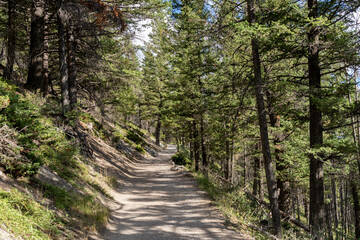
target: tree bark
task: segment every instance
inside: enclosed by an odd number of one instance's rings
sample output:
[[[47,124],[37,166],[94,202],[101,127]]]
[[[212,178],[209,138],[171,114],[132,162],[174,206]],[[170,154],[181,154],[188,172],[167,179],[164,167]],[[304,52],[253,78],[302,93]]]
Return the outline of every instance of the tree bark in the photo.
[[[264,101],[262,82],[260,61],[258,41],[255,37],[251,41],[252,48],[253,66],[254,73],[255,77],[255,87],[258,116],[263,155],[264,159],[264,164],[266,175],[268,191],[269,198],[271,207],[272,217],[272,221],[274,233],[276,235],[280,238],[282,238],[282,234],[280,213],[278,204],[277,189],[271,156],[268,134],[266,115]],[[249,22],[250,26],[255,23],[254,0],[247,0],[247,6]]]
[[[16,19],[15,13],[16,15],[15,8],[15,1],[13,0],[8,0],[8,19],[7,28],[8,26],[7,33],[7,57],[6,66],[4,72],[4,78],[10,80],[11,80],[13,72],[13,67],[15,60],[15,48],[16,44],[15,17]]]
[[[334,225],[335,223],[334,227],[336,228],[338,227],[338,223],[337,202],[336,183],[334,179],[332,179],[331,182],[332,198],[332,204],[334,220]]]
[[[284,152],[282,142],[284,135],[280,129],[280,116],[276,114],[275,109],[273,105],[274,100],[272,94],[267,90],[267,94],[269,105],[268,104],[270,121],[271,126],[275,128],[274,138],[275,156],[276,161],[277,181],[277,186],[279,189],[279,194],[278,199],[279,205],[279,209],[285,213],[290,214],[291,210],[290,186],[289,177],[287,171],[289,167],[288,163],[284,159],[282,156]]]
[[[226,140],[225,143],[225,155],[226,153],[225,162],[225,179],[229,181],[231,177],[231,172],[230,155],[230,144],[229,140]]]
[[[60,15],[60,12],[58,12],[57,20],[58,28],[58,35],[59,41],[58,45],[59,49],[58,48],[59,54],[60,76],[61,93],[62,103],[63,112],[65,113],[69,111],[70,109],[69,85],[68,80],[68,70],[66,52],[66,40],[65,27]]]
[[[360,210],[359,201],[358,190],[355,181],[355,179],[351,179],[351,188],[353,199],[354,216],[355,220],[355,231],[356,239],[360,238]],[[359,174],[360,172],[360,153],[358,148],[359,144],[358,138],[359,139],[357,128],[354,115],[352,113],[351,117],[352,127],[353,140],[356,146],[357,146],[356,150],[356,154],[358,169]],[[355,84],[355,98],[356,104],[358,101],[358,96],[356,82]],[[349,92],[348,99],[350,104],[352,103],[351,96]],[[355,172],[356,171],[352,170],[353,175],[356,176]]]
[[[71,25],[67,27],[67,52],[68,72],[69,93],[70,105],[70,109],[74,111],[77,107],[77,90],[76,69],[76,63],[75,52],[76,46],[75,37],[74,26]]]
[[[319,27],[312,27],[308,35],[308,43],[309,41],[308,52],[309,87],[310,93],[309,97],[310,107],[310,148],[315,150],[322,146],[323,142],[322,117],[322,113],[317,101],[321,95],[320,91],[321,89],[321,79],[320,68],[319,53],[320,49],[319,44],[319,38],[320,32]],[[325,211],[324,194],[324,182],[323,161],[321,158],[321,154],[311,154],[310,159],[310,224],[314,238],[320,239],[324,238]],[[317,0],[308,0],[309,18],[314,20],[318,17]]]
[[[202,164],[204,171],[205,174],[207,174],[208,161],[207,160],[207,155],[205,143],[204,131],[204,127],[203,112],[201,115],[200,124],[200,128],[201,146],[202,160]]]
[[[353,200],[354,208],[355,227],[355,235],[356,239],[360,239],[360,212],[359,197],[357,185],[353,179],[351,182],[351,188]]]
[[[49,91],[49,52],[48,54],[49,48],[49,44],[48,37],[45,35],[49,34],[48,19],[49,21],[49,13],[45,13],[44,18],[44,43],[43,62],[43,77],[42,92],[45,96]]]
[[[157,123],[156,127],[155,132],[156,145],[160,146],[160,142],[161,128],[161,114],[158,114]]]
[[[195,166],[195,171],[199,171],[199,155],[199,151],[198,134],[197,125],[195,120],[193,120],[193,150]]]
[[[45,10],[44,9],[45,5],[44,0],[33,0],[31,12],[32,12],[31,17],[30,45],[30,55],[27,81],[25,87],[32,90],[43,89],[43,64],[44,42],[44,14]]]
[[[261,169],[260,158],[256,156],[254,159],[254,167],[253,172],[254,170],[253,183],[253,195],[256,196],[257,196],[259,192],[260,195],[260,173]]]

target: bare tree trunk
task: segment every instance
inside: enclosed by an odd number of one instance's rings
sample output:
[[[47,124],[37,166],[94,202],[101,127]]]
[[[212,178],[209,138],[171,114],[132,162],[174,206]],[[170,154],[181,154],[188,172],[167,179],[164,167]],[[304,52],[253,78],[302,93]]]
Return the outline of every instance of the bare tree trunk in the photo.
[[[76,65],[75,52],[76,46],[75,37],[74,26],[70,25],[67,29],[67,52],[68,72],[69,91],[70,105],[70,109],[74,111],[77,107],[77,90],[76,69]]]
[[[48,22],[49,18],[49,13],[45,13],[44,18],[44,43],[43,62],[43,83],[41,91],[42,91],[45,96],[49,91],[49,53],[48,55],[49,48],[49,44],[48,37],[46,36],[49,32]]]
[[[31,18],[30,45],[30,55],[28,71],[28,76],[27,81],[25,86],[29,89],[33,90],[42,89],[43,83],[43,63],[44,41],[44,9],[45,5],[44,4],[44,0],[33,0],[32,4],[31,13],[32,11]]]
[[[68,80],[68,70],[66,52],[66,44],[65,27],[60,15],[60,11],[58,11],[57,21],[59,44],[58,42],[59,48],[59,55],[60,75],[61,95],[63,112],[65,113],[69,111],[70,109],[69,85]]]
[[[8,14],[7,35],[7,57],[6,66],[4,72],[4,78],[10,80],[11,80],[13,72],[13,67],[15,60],[15,54],[16,36],[15,17],[16,19],[15,13],[16,15],[15,6],[15,1],[13,0],[8,0]]]
[[[272,217],[272,221],[274,232],[274,234],[280,238],[282,238],[281,219],[279,210],[277,192],[276,194],[277,189],[271,155],[268,134],[266,115],[264,101],[261,72],[260,59],[259,52],[259,48],[257,39],[253,38],[251,41],[252,48],[253,66],[254,73],[255,77],[255,87],[258,115],[262,148],[264,160],[264,165],[266,174],[268,191],[269,198],[271,207]],[[247,0],[247,4],[249,23],[251,25],[255,24],[254,0]]]

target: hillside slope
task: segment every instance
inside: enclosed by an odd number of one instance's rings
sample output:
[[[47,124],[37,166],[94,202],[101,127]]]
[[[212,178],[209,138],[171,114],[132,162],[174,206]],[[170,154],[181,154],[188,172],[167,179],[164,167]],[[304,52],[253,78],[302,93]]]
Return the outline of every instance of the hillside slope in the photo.
[[[104,119],[95,118],[96,113],[77,112],[74,116],[71,112],[66,117],[61,114],[61,107],[56,99],[46,98],[23,90],[4,81],[0,81],[0,229],[1,239],[87,239],[89,233],[93,233],[100,230],[107,224],[110,211],[108,204],[113,198],[111,189],[118,186],[138,157],[151,154],[155,156],[158,149],[144,133],[132,124],[121,125],[110,118]]]

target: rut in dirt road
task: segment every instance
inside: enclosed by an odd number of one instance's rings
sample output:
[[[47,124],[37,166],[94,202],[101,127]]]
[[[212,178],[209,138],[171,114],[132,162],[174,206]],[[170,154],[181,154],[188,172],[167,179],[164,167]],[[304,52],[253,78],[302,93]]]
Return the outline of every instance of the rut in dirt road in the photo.
[[[113,211],[108,228],[99,239],[108,240],[118,240],[122,239],[127,240],[162,240],[167,239],[171,240],[184,239],[253,239],[249,237],[241,235],[234,231],[226,228],[223,223],[224,221],[204,192],[200,191],[195,185],[194,180],[183,172],[177,172],[171,171],[172,164],[169,160],[171,155],[175,153],[176,148],[172,146],[167,150],[163,151],[157,158],[141,160],[131,172],[131,177],[127,180],[128,184],[119,188],[113,195],[116,203],[112,207]]]

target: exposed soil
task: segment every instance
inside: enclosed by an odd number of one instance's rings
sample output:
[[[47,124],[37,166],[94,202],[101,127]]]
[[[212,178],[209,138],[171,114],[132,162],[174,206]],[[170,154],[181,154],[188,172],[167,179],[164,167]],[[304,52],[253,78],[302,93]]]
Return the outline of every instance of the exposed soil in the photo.
[[[123,164],[116,164],[116,159],[111,159],[112,165],[119,167],[118,171],[126,170],[122,173],[116,174],[120,177],[118,181],[119,185],[112,193],[114,200],[110,205],[112,212],[108,226],[99,236],[93,236],[89,239],[106,240],[140,240],[144,239],[149,240],[160,240],[167,239],[171,240],[184,239],[252,239],[251,237],[240,234],[233,230],[227,228],[224,224],[224,220],[207,196],[206,193],[197,188],[194,180],[183,171],[172,171],[173,163],[169,160],[171,155],[175,153],[175,147],[171,145],[168,149],[160,153],[158,157],[154,158],[145,158],[132,162],[125,170]]]

